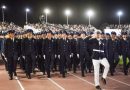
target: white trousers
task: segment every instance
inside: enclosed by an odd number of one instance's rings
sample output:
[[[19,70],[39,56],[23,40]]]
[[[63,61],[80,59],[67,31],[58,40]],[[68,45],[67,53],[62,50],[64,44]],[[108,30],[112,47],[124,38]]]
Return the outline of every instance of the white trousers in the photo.
[[[101,63],[104,67],[104,69],[103,76],[101,76],[105,79],[106,79],[109,69],[110,66],[107,59],[105,58],[102,59],[98,60],[92,59],[94,68],[94,78],[95,86],[96,86],[100,85],[99,80],[99,75],[100,71],[99,73],[100,65]]]

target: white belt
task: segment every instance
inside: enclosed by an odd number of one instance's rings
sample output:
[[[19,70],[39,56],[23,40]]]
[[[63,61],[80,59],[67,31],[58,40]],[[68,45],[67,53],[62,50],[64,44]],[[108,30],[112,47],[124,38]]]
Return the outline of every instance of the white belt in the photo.
[[[93,49],[93,51],[100,52],[105,52],[102,50]]]

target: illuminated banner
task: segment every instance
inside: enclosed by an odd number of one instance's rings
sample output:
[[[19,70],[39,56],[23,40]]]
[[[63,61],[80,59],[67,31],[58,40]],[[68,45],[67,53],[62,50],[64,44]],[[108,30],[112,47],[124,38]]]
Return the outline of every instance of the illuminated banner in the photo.
[[[104,29],[104,33],[108,33],[111,34],[111,32],[114,32],[112,31],[116,32],[117,35],[121,35],[121,29]]]

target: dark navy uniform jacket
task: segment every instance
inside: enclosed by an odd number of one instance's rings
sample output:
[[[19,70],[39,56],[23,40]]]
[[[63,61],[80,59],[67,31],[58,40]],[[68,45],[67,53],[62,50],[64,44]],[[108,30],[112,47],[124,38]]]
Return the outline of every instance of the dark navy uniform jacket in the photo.
[[[35,45],[35,41],[32,37],[32,39],[25,38],[23,41],[22,50],[23,55],[25,56],[26,55],[31,55],[29,54],[34,55],[36,54],[35,50],[36,52],[35,48],[36,50]]]
[[[120,42],[120,41],[116,39],[117,40],[112,41],[114,40],[110,39],[107,41],[107,52],[110,58],[111,54],[112,56],[114,52],[115,53],[119,55],[121,53]]]
[[[69,47],[68,44],[69,46],[67,39],[66,40],[62,39],[60,39],[60,45],[59,46],[60,54],[69,54],[68,49],[69,51]]]
[[[126,53],[130,55],[130,42],[127,38],[127,40],[123,40],[123,38],[120,42],[121,52],[121,54],[126,54]]]
[[[72,47],[73,45],[72,49],[72,53],[80,54],[79,53],[79,39],[72,39],[72,45],[73,43]]]
[[[42,40],[44,39],[36,39],[35,42],[36,47],[35,45],[36,48],[36,54],[38,55],[42,55]]]
[[[79,53],[80,55],[84,53],[88,53],[88,39],[86,38],[84,39],[79,39]]]
[[[43,49],[45,49],[45,53],[46,55],[49,54],[54,54],[54,46],[53,39],[48,40],[50,39],[45,39],[45,43],[44,44],[45,48]]]
[[[93,39],[90,39],[91,48],[92,52],[92,57],[91,55],[92,59],[100,60],[98,59],[101,59],[106,58],[105,51],[106,53],[105,49],[105,45],[103,40],[98,40],[95,38],[91,38]]]
[[[4,49],[5,47],[4,52],[5,56],[8,57],[17,56],[18,52],[17,54],[18,48],[17,49],[18,41],[16,39],[12,40],[10,39],[6,39],[4,45]]]

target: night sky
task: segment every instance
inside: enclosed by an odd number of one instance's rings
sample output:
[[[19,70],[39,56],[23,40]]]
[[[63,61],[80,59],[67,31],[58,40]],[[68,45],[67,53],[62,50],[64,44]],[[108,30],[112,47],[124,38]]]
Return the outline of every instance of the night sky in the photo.
[[[73,12],[72,16],[70,17],[69,22],[71,24],[88,24],[88,19],[89,18],[85,17],[85,11],[90,8],[94,9],[96,11],[96,15],[93,17],[92,22],[93,25],[98,26],[104,23],[114,24],[117,23],[118,25],[118,18],[116,14],[117,10],[121,10],[125,13],[124,14],[121,19],[121,23],[125,24],[130,23],[130,0],[0,0],[0,4],[3,5],[3,4],[7,6],[7,10],[5,12],[5,17],[7,22],[11,22],[11,21],[19,25],[23,25],[25,22],[25,8],[27,7],[31,9],[31,11],[28,15],[29,19],[29,22],[39,22],[39,17],[42,13],[44,8],[48,7],[49,8],[50,8],[52,12],[51,13],[48,17],[48,21],[51,23],[59,23],[63,24],[66,23],[66,16],[65,18],[63,11],[67,8],[69,8],[74,11]],[[2,22],[2,16],[0,13],[0,19]]]

